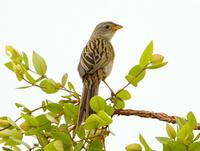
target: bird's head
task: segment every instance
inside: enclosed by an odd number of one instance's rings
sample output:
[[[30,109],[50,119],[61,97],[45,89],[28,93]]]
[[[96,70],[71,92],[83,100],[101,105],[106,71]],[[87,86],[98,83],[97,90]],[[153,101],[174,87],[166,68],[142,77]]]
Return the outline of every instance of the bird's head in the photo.
[[[108,21],[107,22],[103,22],[97,25],[92,34],[91,39],[96,38],[102,38],[106,39],[110,41],[117,30],[122,28],[122,26],[118,24]]]

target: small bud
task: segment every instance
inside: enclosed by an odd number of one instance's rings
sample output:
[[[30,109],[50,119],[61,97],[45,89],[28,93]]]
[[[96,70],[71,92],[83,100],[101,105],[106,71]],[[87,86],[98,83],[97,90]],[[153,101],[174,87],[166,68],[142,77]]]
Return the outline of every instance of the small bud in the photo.
[[[163,59],[164,61],[164,56],[163,56],[159,54],[155,54],[152,56],[151,63],[154,64],[162,63]]]
[[[171,125],[167,124],[166,125],[166,129],[167,133],[170,138],[175,139],[176,137],[176,133],[174,129]]]
[[[126,151],[142,151],[142,148],[140,144],[134,143],[135,144],[130,144],[126,146]]]
[[[0,127],[4,128],[9,126],[10,125],[8,121],[6,120],[0,119]]]
[[[29,123],[25,121],[26,122],[23,122],[20,126],[20,128],[24,130],[25,131],[31,130],[30,129],[31,127]]]

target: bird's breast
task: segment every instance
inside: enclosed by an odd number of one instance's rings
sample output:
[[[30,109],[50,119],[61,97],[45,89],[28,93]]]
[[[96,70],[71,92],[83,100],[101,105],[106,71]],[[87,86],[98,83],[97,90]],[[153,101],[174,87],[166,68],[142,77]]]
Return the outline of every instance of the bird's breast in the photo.
[[[113,65],[113,61],[115,60],[110,61],[106,66],[105,66],[103,70],[104,70],[105,76],[106,77],[111,73]]]

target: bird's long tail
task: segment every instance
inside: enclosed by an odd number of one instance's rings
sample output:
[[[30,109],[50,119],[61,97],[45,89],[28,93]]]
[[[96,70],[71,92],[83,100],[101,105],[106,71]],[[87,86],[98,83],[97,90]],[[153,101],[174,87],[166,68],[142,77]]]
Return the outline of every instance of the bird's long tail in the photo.
[[[100,81],[96,79],[91,79],[91,78],[88,80],[83,80],[83,87],[81,99],[81,103],[79,112],[78,125],[80,125],[87,117],[93,113],[92,109],[90,107],[90,103],[89,105],[90,100],[93,96],[98,95],[98,92]]]

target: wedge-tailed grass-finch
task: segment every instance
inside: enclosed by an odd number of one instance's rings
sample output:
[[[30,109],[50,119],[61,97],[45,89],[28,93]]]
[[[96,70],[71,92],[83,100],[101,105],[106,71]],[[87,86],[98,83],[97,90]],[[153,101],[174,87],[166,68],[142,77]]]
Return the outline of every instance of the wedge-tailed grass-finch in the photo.
[[[90,107],[90,100],[93,96],[98,95],[98,90],[100,82],[105,80],[105,79],[111,72],[115,55],[113,47],[111,43],[111,40],[117,30],[122,28],[122,26],[115,23],[108,21],[110,22],[103,22],[97,25],[92,34],[88,42],[83,50],[81,55],[80,60],[78,67],[78,71],[83,82],[83,87],[80,106],[78,124],[80,125],[89,115],[93,113],[92,109]]]

